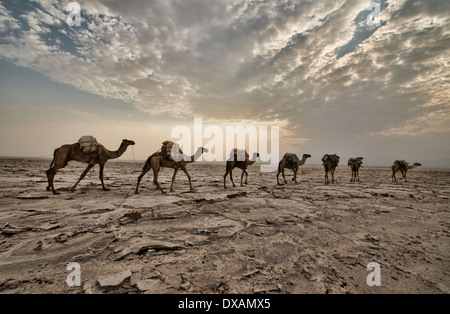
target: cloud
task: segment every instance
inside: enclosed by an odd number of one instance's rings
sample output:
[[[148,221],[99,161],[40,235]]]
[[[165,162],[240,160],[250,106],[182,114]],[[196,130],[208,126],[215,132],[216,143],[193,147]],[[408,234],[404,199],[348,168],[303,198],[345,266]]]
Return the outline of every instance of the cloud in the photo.
[[[450,32],[447,14],[448,1],[382,1],[382,27],[366,26],[369,2],[348,0],[327,1],[255,0],[218,1],[202,0],[179,1],[109,0],[79,1],[82,11],[82,26],[70,28],[65,22],[65,1],[36,0],[21,8],[8,2],[0,5],[0,56],[18,65],[30,68],[46,75],[51,79],[106,98],[122,100],[151,115],[168,113],[176,117],[202,116],[206,119],[226,121],[236,119],[263,121],[282,121],[289,141],[325,136],[329,131],[345,134],[382,135],[428,133],[448,125],[449,81],[449,56]]]

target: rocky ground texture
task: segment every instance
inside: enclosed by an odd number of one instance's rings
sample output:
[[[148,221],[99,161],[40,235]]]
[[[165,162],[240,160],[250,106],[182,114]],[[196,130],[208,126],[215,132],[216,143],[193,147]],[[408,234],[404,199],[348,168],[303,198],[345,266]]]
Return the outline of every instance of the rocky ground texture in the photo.
[[[292,171],[286,170],[288,185],[276,185],[276,173],[261,173],[257,163],[249,168],[249,184],[240,188],[240,170],[234,170],[235,189],[227,179],[227,189],[222,188],[225,165],[189,164],[188,169],[193,179],[194,191],[190,190],[184,173],[178,173],[174,192],[163,194],[156,190],[151,171],[142,180],[140,194],[133,193],[143,163],[127,162],[107,162],[105,169],[105,182],[111,191],[101,190],[97,166],[80,184],[76,192],[68,191],[86,166],[75,162],[58,172],[54,183],[60,195],[47,192],[45,171],[51,161],[39,159],[0,159],[0,293],[302,293],[450,293],[450,170],[417,168],[408,172],[408,182],[392,183],[390,168],[360,168],[361,183],[350,183],[351,170],[342,165],[336,169],[337,183],[324,185],[323,168],[318,166],[301,166],[297,184],[292,183]],[[381,266],[381,286],[369,286],[366,279],[370,272],[366,266],[374,261]],[[66,280],[73,270],[66,268],[70,262],[79,263],[81,277],[80,286],[69,286]],[[159,179],[164,190],[169,190],[173,169],[162,169]]]

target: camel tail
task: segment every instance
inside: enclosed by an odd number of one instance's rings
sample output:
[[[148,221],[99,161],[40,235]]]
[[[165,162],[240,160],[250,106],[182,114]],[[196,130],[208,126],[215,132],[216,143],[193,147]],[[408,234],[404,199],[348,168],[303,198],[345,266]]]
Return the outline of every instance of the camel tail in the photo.
[[[56,157],[56,153],[58,150],[58,148],[54,150],[53,159],[51,163],[49,168],[51,168],[54,164],[55,159]]]
[[[147,168],[151,168],[151,159],[153,156],[153,155],[149,157],[148,158],[146,162],[143,167],[143,170]]]

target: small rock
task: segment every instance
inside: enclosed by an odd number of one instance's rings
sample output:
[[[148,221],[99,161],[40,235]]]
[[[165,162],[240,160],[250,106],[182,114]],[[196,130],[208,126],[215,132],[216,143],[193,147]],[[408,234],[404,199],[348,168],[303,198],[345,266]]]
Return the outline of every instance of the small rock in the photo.
[[[68,235],[64,233],[60,234],[59,234],[55,237],[55,241],[61,243],[65,243],[67,241],[68,237]]]
[[[379,236],[373,236],[369,234],[366,234],[365,236],[366,240],[370,241],[371,242],[377,242],[381,239],[380,238]]]
[[[186,281],[180,284],[180,288],[183,290],[189,290],[192,284],[188,281]]]
[[[10,236],[17,234],[21,232],[27,231],[27,228],[14,226],[9,224],[10,223],[6,223],[1,229],[1,233],[5,235]]]
[[[145,280],[141,280],[136,283],[136,288],[137,286],[138,290],[143,292],[147,291],[151,293],[158,293],[158,288],[160,284],[159,285],[159,280],[147,279]]]
[[[139,272],[135,272],[137,273],[133,273],[130,279],[130,285],[134,286],[137,285],[138,282],[141,281],[142,274]]]
[[[281,285],[279,284],[276,285],[274,284],[270,285],[267,285],[259,287],[254,287],[254,293],[257,294],[267,293],[268,292],[281,291]]]
[[[165,281],[168,285],[176,289],[180,289],[182,281],[182,280],[181,276],[177,275],[176,276],[167,278]]]
[[[43,244],[41,240],[40,239],[37,243],[36,247],[32,249],[35,251],[40,251],[42,250],[42,246]]]
[[[124,280],[132,276],[131,270],[127,270],[122,272],[110,275],[103,276],[101,277],[97,280],[100,286],[103,287],[116,287],[120,285]]]
[[[125,214],[123,217],[129,218],[135,221],[140,219],[141,217],[142,219],[142,214],[138,212],[130,212],[132,213]]]

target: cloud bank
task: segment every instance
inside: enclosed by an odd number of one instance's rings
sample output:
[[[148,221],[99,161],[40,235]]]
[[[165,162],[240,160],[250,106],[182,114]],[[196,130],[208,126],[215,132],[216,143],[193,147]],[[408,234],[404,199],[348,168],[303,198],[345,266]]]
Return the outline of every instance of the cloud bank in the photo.
[[[81,7],[81,27],[69,27],[65,22],[67,14],[65,1],[34,0],[30,1],[0,1],[0,57],[13,63],[42,73],[51,79],[106,98],[121,100],[150,115],[167,114],[181,118],[201,117],[221,121],[277,121],[285,127],[286,140],[292,144],[305,142],[305,138],[323,138],[334,132],[344,137],[357,135],[367,137],[406,136],[450,132],[450,79],[448,46],[450,48],[449,2],[445,0],[419,1],[379,1],[381,10],[381,26],[367,26],[369,1],[338,0],[334,1],[252,0],[176,0],[158,1],[136,0],[129,1],[111,0],[78,1]]]

